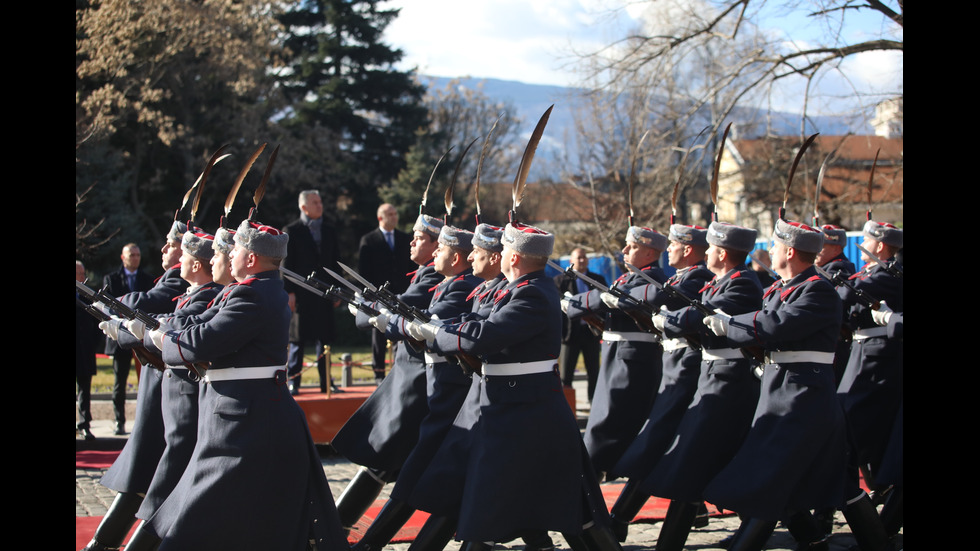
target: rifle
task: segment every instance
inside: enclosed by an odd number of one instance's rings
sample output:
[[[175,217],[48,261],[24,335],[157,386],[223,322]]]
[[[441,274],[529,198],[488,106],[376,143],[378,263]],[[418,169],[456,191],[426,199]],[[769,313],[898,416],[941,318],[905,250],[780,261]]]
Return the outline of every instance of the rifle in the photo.
[[[695,298],[688,297],[670,285],[664,285],[644,274],[637,268],[627,262],[627,268],[636,273],[655,286],[659,289],[670,293],[674,296],[683,300],[690,306],[706,316],[711,316],[717,314]],[[745,358],[759,362],[764,364],[765,353],[763,348],[754,346],[743,346],[739,348]],[[701,348],[699,341],[696,341],[698,348]]]
[[[881,259],[874,254],[858,244],[856,245],[858,249],[866,254],[881,267],[890,274],[903,280],[903,270],[897,266],[891,264]]]
[[[814,265],[818,273],[827,279],[836,286],[844,286],[853,292],[861,304],[871,309],[876,310],[880,308],[880,301],[863,290],[857,288],[851,284],[849,280],[840,273],[831,273],[818,266]]]
[[[369,316],[377,316],[380,312],[361,301],[357,300],[353,293],[349,292],[345,292],[345,290],[318,279],[315,274],[311,274],[304,279],[296,273],[283,267],[279,267],[284,278],[288,279],[300,287],[320,297],[331,301],[336,300],[340,300],[352,305]]]
[[[76,290],[87,299],[92,302],[101,302],[121,317],[128,320],[137,320],[141,322],[150,330],[158,330],[161,324],[158,319],[140,311],[129,307],[111,295],[103,288],[96,292],[83,283],[76,281]],[[133,348],[133,352],[141,363],[150,365],[162,372],[165,368],[165,363],[160,356],[152,352],[143,345],[138,345]],[[202,362],[188,365],[188,367],[199,379],[204,377],[209,364]],[[85,309],[103,321],[110,321],[112,317],[93,306],[89,305]],[[93,311],[98,312],[98,316]]]
[[[337,262],[339,266],[364,286],[362,293],[365,298],[371,301],[379,302],[392,312],[412,321],[419,321],[423,323],[429,323],[432,318],[428,312],[417,308],[402,301],[397,295],[390,291],[388,282],[376,287],[343,263]],[[464,372],[468,374],[474,372],[482,375],[482,362],[477,356],[461,351],[452,355],[459,363]],[[425,348],[425,343],[407,336],[405,339],[416,352],[423,352]],[[351,283],[335,272],[324,268],[331,276],[350,288],[356,290]]]
[[[617,287],[608,287],[584,274],[575,270],[570,266],[563,271],[567,274],[571,274],[585,282],[601,292],[607,292],[611,294],[621,301],[627,303],[630,308],[623,310],[634,322],[640,330],[657,335],[662,337],[662,333],[654,327],[651,317],[655,311],[652,306],[642,301],[637,300],[628,293]],[[561,266],[548,259],[549,266],[561,270]]]

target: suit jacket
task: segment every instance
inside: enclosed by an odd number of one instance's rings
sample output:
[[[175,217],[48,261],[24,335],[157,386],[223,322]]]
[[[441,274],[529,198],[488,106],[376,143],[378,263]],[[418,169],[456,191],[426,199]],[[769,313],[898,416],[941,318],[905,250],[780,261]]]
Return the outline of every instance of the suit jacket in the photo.
[[[107,292],[114,297],[120,297],[127,294],[135,292],[145,292],[150,290],[155,284],[154,278],[149,274],[145,272],[142,268],[138,268],[136,274],[136,284],[134,288],[129,287],[124,269],[121,265],[118,270],[106,275],[103,280],[103,286],[107,288]],[[105,339],[105,354],[110,355],[115,354],[118,349],[118,344],[116,340],[112,339]]]
[[[324,220],[321,225],[319,250],[309,228],[301,217],[284,227],[283,231],[290,235],[287,247],[287,256],[283,261],[283,266],[305,277],[313,273],[327,282],[333,279],[322,269],[326,267],[337,272],[338,249],[336,235],[332,227]],[[323,345],[332,341],[334,333],[333,307],[332,302],[309,292],[286,280],[284,284],[285,290],[296,295],[296,309],[292,317],[289,329],[289,342],[299,342],[320,340]]]
[[[411,277],[410,273],[418,267],[410,258],[410,250],[411,236],[405,232],[394,229],[394,250],[390,249],[380,228],[376,228],[361,237],[358,252],[358,273],[373,284],[377,286],[389,281],[392,292],[398,294],[403,292],[407,289]]]
[[[565,343],[575,336],[575,338],[593,338],[599,340],[582,324],[586,323],[578,321],[574,322],[569,320],[567,316],[563,314],[563,321],[562,342]],[[576,278],[562,273],[554,277],[555,282],[558,287],[560,296],[564,296],[566,292],[576,295],[579,294]],[[585,275],[594,280],[606,285],[606,281],[603,276],[588,270]],[[574,331],[576,324],[581,325],[581,331]],[[593,288],[587,284],[586,285],[589,289]]]

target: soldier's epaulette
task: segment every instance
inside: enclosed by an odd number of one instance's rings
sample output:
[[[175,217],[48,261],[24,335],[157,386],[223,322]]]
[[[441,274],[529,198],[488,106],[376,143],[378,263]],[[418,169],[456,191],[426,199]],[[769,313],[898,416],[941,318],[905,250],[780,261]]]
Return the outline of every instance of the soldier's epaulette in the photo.
[[[529,281],[524,281],[516,285],[515,288],[519,288],[527,285],[531,282],[528,280]]]
[[[239,282],[239,285],[249,285],[253,282],[258,280],[259,279],[255,277],[251,277]]]

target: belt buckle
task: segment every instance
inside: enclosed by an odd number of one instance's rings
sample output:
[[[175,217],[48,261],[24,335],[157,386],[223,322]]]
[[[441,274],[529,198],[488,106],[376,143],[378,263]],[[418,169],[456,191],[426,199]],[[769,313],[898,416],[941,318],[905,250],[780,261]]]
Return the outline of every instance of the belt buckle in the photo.
[[[274,383],[281,385],[286,383],[286,370],[277,370],[274,375]]]

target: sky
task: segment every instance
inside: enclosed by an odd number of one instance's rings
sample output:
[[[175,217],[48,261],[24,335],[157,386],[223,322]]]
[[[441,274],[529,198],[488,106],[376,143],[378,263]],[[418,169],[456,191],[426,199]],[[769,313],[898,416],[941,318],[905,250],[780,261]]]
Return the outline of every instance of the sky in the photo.
[[[639,24],[641,13],[651,3],[642,1],[613,0],[390,0],[383,6],[402,10],[385,32],[387,43],[404,51],[403,69],[417,67],[419,73],[432,76],[492,78],[536,84],[575,86],[579,77],[572,67],[576,52],[591,52],[614,41]],[[853,96],[855,88],[875,90],[901,90],[902,58],[900,54],[871,53],[854,57],[844,62],[847,78],[841,72],[831,71],[817,83],[827,91],[828,98]],[[802,44],[824,31],[813,24],[813,20],[771,9],[761,21],[773,34],[791,36]],[[848,15],[848,21],[858,24],[844,31],[856,37],[881,23],[880,15]],[[785,95],[789,102],[797,102],[802,79],[797,79],[795,90],[790,83]],[[780,6],[781,2],[769,2],[766,6]],[[835,109],[828,100],[827,110]],[[613,10],[624,5],[629,8]]]

